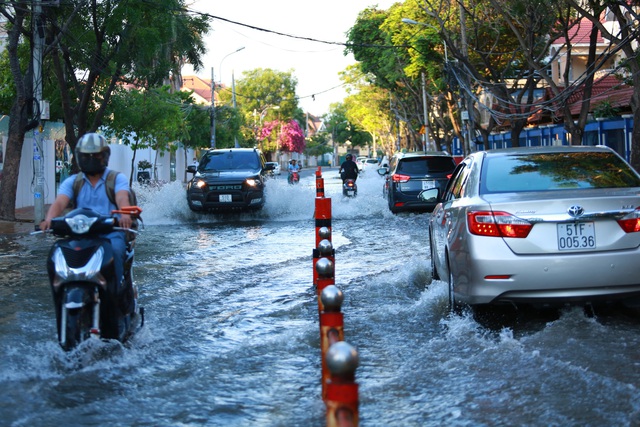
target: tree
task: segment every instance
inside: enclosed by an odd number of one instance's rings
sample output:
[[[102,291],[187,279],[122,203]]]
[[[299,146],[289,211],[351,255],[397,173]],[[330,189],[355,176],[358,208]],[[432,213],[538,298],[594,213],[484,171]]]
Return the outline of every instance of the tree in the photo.
[[[37,126],[37,121],[34,121],[33,82],[33,55],[30,55],[25,64],[21,64],[20,45],[21,38],[25,37],[32,49],[34,41],[30,29],[31,1],[27,0],[14,1],[10,6],[0,5],[0,13],[9,21],[7,49],[12,82],[15,87],[15,98],[10,108],[9,128],[2,175],[2,184],[0,188],[0,219],[15,220],[15,206],[18,176],[22,148],[26,132]]]
[[[631,154],[631,165],[640,172],[640,62],[638,58],[637,41],[640,35],[640,28],[637,24],[640,20],[637,8],[637,2],[615,2],[599,0],[591,0],[586,4],[572,0],[567,0],[569,5],[580,12],[581,16],[589,20],[596,29],[601,33],[603,37],[611,42],[613,52],[622,51],[626,59],[619,67],[628,70],[628,79],[634,88],[631,103],[633,115],[633,122]],[[606,6],[617,23],[617,31],[613,31],[601,21],[601,12]]]
[[[197,70],[201,65],[201,56],[205,50],[201,35],[208,30],[207,17],[194,17],[184,13],[185,0],[159,0],[152,2],[127,2],[91,0],[72,0],[45,7],[33,26],[30,21],[32,1],[19,0],[0,7],[0,11],[10,22],[8,50],[13,80],[17,90],[15,107],[11,111],[11,120],[17,120],[10,126],[0,198],[0,218],[14,219],[15,196],[21,149],[33,103],[32,74],[32,54],[24,65],[19,54],[20,37],[24,36],[33,46],[35,33],[45,36],[43,76],[55,75],[55,85],[58,92],[66,133],[65,138],[71,149],[75,148],[76,140],[86,132],[97,130],[102,125],[107,107],[116,88],[124,83],[132,83],[147,88],[159,85],[172,74],[179,77],[179,71],[185,62],[192,63]]]
[[[297,132],[292,127],[291,120],[299,116],[298,100],[296,93],[297,79],[292,75],[292,71],[284,72],[268,69],[259,68],[243,72],[243,77],[236,82],[236,93],[237,105],[244,117],[244,128],[242,133],[247,143],[260,144],[264,152],[270,157],[278,148],[276,137],[272,132],[274,127],[282,125],[285,132]],[[304,137],[301,149],[298,143],[292,143],[292,151],[301,152],[304,147]],[[263,141],[262,135],[267,139]]]
[[[132,147],[132,152],[130,184],[133,180],[133,175],[136,170],[135,165],[136,153],[138,149],[150,147],[158,152],[171,151],[175,149],[175,141],[181,140],[186,133],[185,118],[185,110],[181,109],[183,98],[186,94],[181,92],[171,93],[168,85],[158,89],[144,90],[119,88],[115,91],[108,107],[105,122],[108,133],[117,137]]]

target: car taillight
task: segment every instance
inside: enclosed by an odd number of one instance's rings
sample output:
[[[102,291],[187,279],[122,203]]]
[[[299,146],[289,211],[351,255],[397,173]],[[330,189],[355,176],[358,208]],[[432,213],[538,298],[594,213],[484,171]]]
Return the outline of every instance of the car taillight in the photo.
[[[393,182],[397,182],[402,183],[407,182],[410,180],[410,176],[406,175],[398,174],[393,174],[392,177]]]
[[[467,213],[467,220],[470,232],[476,235],[496,237],[526,238],[534,225],[523,219],[517,217],[506,212],[480,211],[472,211]]]
[[[640,232],[640,208],[637,208],[636,210],[630,213],[621,219],[617,221],[620,227],[627,233]]]

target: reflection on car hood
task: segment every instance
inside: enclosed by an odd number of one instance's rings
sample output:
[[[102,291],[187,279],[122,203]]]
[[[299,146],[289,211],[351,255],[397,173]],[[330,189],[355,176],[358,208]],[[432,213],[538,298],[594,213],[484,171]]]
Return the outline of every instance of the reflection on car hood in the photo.
[[[260,169],[256,169],[244,170],[238,169],[240,170],[231,170],[211,171],[199,172],[196,174],[196,178],[200,178],[208,181],[210,180],[221,179],[226,180],[241,179],[243,180],[247,178],[253,177],[257,177],[260,173]]]

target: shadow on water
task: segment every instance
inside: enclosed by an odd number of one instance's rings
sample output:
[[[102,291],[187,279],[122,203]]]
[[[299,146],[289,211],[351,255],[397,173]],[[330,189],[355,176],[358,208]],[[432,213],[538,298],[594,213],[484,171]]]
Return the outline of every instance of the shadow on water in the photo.
[[[514,336],[525,336],[543,330],[551,323],[559,320],[567,313],[573,311],[581,311],[584,317],[602,324],[611,323],[640,324],[640,309],[619,303],[615,304],[605,304],[577,306],[573,305],[546,307],[531,305],[520,305],[516,306],[510,305],[482,306],[467,310],[467,315],[472,315],[473,319],[482,327],[490,331],[499,331],[505,329],[513,330]]]

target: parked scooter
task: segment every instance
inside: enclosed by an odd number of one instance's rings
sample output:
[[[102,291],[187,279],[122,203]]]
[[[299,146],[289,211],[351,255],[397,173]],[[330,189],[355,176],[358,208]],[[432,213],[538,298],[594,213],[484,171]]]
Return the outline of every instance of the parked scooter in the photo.
[[[299,181],[299,172],[291,171],[293,172],[289,172],[288,178],[288,182],[290,185],[297,184]]]
[[[357,188],[356,181],[353,179],[345,179],[343,183],[343,195],[347,197],[355,197],[357,194]]]
[[[64,350],[70,350],[89,338],[112,339],[124,342],[144,324],[144,309],[137,304],[137,288],[133,282],[134,238],[128,238],[126,257],[124,264],[124,279],[118,288],[116,281],[112,251],[109,239],[100,236],[113,231],[123,230],[133,237],[138,231],[118,227],[117,217],[101,215],[90,209],[75,209],[64,216],[52,219],[50,231],[61,238],[54,243],[50,251],[47,262],[47,268],[54,301],[59,342]],[[142,211],[138,206],[131,206],[112,213],[127,213],[138,220]]]

